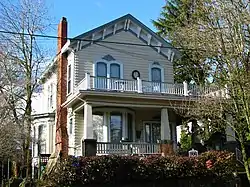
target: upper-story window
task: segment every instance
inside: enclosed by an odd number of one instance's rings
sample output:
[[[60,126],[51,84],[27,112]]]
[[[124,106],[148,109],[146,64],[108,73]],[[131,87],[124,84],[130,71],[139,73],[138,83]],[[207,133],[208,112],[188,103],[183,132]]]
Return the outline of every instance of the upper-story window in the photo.
[[[67,73],[68,71],[67,84],[67,92],[68,94],[71,93],[71,89],[72,75],[71,64],[69,64],[68,66],[68,70]]]
[[[98,77],[107,77],[107,64],[104,62],[98,62],[97,64],[97,68],[95,69],[97,69],[96,73]]]
[[[164,82],[164,69],[159,63],[155,62],[152,64],[150,64],[149,73],[149,81],[156,82]]]
[[[97,61],[94,66],[94,76],[100,77],[115,78],[122,79],[123,77],[123,64],[119,62],[117,62],[111,55],[107,55],[102,58],[102,59]]]
[[[110,64],[110,78],[121,78],[120,73],[121,75],[120,70],[121,69],[119,64],[113,63],[114,64]]]
[[[151,72],[152,82],[162,82],[161,71],[161,69],[156,67],[155,67],[151,69]]]

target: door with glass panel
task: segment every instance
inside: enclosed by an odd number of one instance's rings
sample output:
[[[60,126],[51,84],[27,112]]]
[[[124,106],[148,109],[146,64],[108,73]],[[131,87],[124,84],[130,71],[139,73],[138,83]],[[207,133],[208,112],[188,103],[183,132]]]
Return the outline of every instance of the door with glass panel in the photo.
[[[151,82],[152,86],[152,92],[161,92],[161,84],[162,80],[161,75],[161,70],[162,69],[158,68],[155,67],[151,69],[151,78],[152,84]]]
[[[115,143],[119,143],[122,139],[122,114],[120,113],[111,113],[110,116],[110,141]]]
[[[160,122],[144,122],[145,134],[145,142],[150,143],[157,143],[157,141],[161,139],[161,126]]]
[[[110,89],[113,90],[118,90],[122,89],[123,84],[122,80],[119,79],[121,79],[120,70],[120,65],[115,63],[111,63],[113,64],[110,64],[110,82],[109,80],[110,85]]]
[[[95,65],[97,66],[96,69],[95,87],[97,89],[107,89],[107,64],[103,62],[99,62]]]

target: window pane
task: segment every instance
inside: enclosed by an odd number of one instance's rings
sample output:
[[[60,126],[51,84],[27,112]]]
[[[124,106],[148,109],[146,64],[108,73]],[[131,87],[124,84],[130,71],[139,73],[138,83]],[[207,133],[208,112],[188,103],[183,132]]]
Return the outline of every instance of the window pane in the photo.
[[[106,77],[107,75],[107,64],[103,62],[98,62],[97,65],[97,76]]]
[[[122,118],[121,114],[111,114],[110,119],[110,126],[111,138],[111,142],[119,142],[121,140],[122,136]]]
[[[104,128],[103,130],[104,122],[104,118],[102,113],[98,113],[100,114],[93,114],[93,127],[94,137],[97,141],[98,142],[103,142],[103,140],[104,132],[103,134]]]
[[[68,80],[72,79],[71,78],[71,65],[69,65],[68,68]]]
[[[46,151],[46,126],[44,125],[40,125],[38,128],[38,154],[44,154]]]
[[[161,82],[161,69],[159,68],[152,68],[151,71],[152,77],[152,81],[155,82]]]
[[[110,67],[110,77],[113,78],[120,78],[120,65],[118,64],[111,64]]]
[[[73,120],[74,119],[70,118],[69,123],[69,133],[72,134],[73,132]]]
[[[150,134],[151,130],[150,129],[151,125],[148,123],[146,123],[145,126],[145,141],[147,142],[151,142],[151,132]]]
[[[158,142],[156,141],[161,139],[161,135],[160,124],[158,123],[152,123],[152,143],[156,143]]]

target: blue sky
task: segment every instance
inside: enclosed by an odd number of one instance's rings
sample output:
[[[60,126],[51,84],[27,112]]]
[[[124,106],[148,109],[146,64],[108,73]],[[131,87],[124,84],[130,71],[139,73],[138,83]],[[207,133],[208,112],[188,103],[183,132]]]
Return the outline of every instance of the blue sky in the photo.
[[[67,18],[68,22],[68,37],[74,37],[82,33],[95,28],[96,27],[113,20],[119,17],[129,13],[131,14],[152,29],[155,30],[151,22],[151,20],[159,17],[161,9],[165,5],[165,0],[110,0],[73,0],[69,1],[63,0],[47,0],[51,16],[54,18],[55,24],[57,24],[63,16]],[[56,31],[51,34],[56,35]]]

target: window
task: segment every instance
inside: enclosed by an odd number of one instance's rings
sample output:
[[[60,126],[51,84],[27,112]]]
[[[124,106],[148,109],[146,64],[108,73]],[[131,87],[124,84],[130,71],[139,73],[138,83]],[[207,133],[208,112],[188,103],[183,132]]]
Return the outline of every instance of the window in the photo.
[[[104,117],[103,113],[98,112],[98,113],[93,114],[93,127],[94,137],[97,141],[98,142],[103,142],[104,140]]]
[[[162,82],[161,77],[161,70],[162,69],[158,68],[155,67],[151,69],[151,72],[152,82]]]
[[[94,70],[96,78],[95,81],[95,88],[102,89],[112,89],[116,88],[116,89],[120,86],[118,85],[117,84],[117,79],[123,78],[122,69],[123,68],[121,64],[113,61],[100,61],[95,64],[95,70]],[[113,79],[110,79],[111,78]]]
[[[161,92],[163,88],[161,83],[164,82],[164,70],[162,66],[157,62],[154,62],[154,63],[150,65],[149,72],[149,79],[151,86],[150,91],[153,92]]]
[[[111,142],[120,142],[120,141],[122,138],[122,114],[120,113],[111,113],[110,118],[110,124]]]
[[[70,135],[73,134],[73,119],[71,117],[69,120],[69,133]]]
[[[150,64],[149,69],[149,81],[156,82],[164,82],[164,68],[157,62],[152,63],[154,64]]]
[[[111,64],[110,67],[110,78],[118,78],[119,80],[120,76],[120,65],[118,64]]]
[[[68,65],[68,74],[67,87],[67,92],[68,94],[71,93],[71,81],[72,77],[71,72],[71,65],[72,64]]]
[[[157,141],[161,139],[161,129],[160,122],[146,122],[145,125],[145,141],[149,143],[157,143]]]
[[[97,65],[97,76],[100,77],[107,77],[107,64],[103,62],[98,62]]]
[[[44,154],[46,151],[46,136],[45,138],[46,132],[45,132],[46,130],[45,125],[41,124],[43,125],[39,125],[38,128],[38,154]]]
[[[95,75],[93,75],[99,77],[114,78],[123,78],[123,68],[122,64],[119,63],[114,61],[107,61],[103,60],[101,61],[96,63],[94,67],[95,69],[94,71]]]
[[[48,87],[48,107],[49,109],[53,107],[53,84],[50,84]]]

